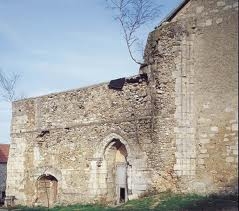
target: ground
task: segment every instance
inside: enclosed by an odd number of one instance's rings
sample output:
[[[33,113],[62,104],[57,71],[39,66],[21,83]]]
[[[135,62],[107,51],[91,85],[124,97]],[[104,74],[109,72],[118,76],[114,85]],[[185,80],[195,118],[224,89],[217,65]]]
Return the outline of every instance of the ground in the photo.
[[[159,194],[142,198],[138,200],[133,200],[121,206],[115,207],[111,207],[99,205],[74,205],[66,207],[59,207],[51,208],[50,211],[73,211],[71,210],[80,211],[101,211],[105,210],[110,211],[117,211],[121,210],[128,211],[142,211],[153,210],[166,211],[170,210],[181,211],[201,211],[199,210],[209,211],[213,210],[214,211],[234,211],[238,210],[238,195],[216,195],[204,196],[188,194],[187,195],[177,194],[173,194],[169,192]],[[10,209],[8,210],[29,211],[47,211],[47,208],[33,208],[19,207],[14,209]]]

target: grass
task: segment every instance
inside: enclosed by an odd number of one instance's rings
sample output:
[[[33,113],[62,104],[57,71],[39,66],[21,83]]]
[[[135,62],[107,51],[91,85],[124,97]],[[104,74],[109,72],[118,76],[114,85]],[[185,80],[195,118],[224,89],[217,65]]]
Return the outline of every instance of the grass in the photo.
[[[116,207],[108,207],[101,205],[73,205],[64,207],[60,206],[49,209],[50,211],[121,211],[119,210],[126,211],[148,211],[152,210],[167,211],[208,211],[213,210],[213,211],[226,209],[227,208],[238,208],[238,195],[216,195],[204,196],[193,194],[175,194],[168,192],[165,193],[162,193],[157,195],[141,198],[142,199],[128,201],[126,204]],[[13,210],[24,211],[47,211],[48,209],[43,207],[35,208],[19,207]]]

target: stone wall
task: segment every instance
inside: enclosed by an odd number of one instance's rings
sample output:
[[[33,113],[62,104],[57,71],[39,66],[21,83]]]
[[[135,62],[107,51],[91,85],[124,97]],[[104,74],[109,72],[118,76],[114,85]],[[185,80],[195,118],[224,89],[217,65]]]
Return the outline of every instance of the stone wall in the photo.
[[[168,167],[176,181],[177,189],[184,192],[201,192],[205,193],[227,191],[236,191],[237,187],[238,123],[237,113],[238,105],[238,41],[238,18],[238,1],[195,1],[191,0],[170,22],[165,22],[157,29],[150,34],[145,52],[145,58],[149,66],[140,71],[150,73],[153,90],[153,96],[155,107],[155,129],[159,146],[168,142],[170,137],[173,148],[172,153],[176,163]],[[160,181],[157,189],[163,188]],[[156,180],[161,181],[160,174]],[[166,136],[169,130],[170,136]]]
[[[16,196],[16,203],[28,205],[40,205],[38,186],[40,178],[55,177],[52,183],[57,189],[56,199],[52,195],[53,203],[66,203],[96,202],[114,203],[119,200],[114,197],[117,193],[111,193],[115,185],[114,177],[117,171],[115,169],[117,157],[120,153],[127,167],[127,191],[129,199],[137,198],[146,191],[165,191],[169,189],[176,192],[219,193],[223,191],[237,191],[237,173],[238,135],[237,126],[238,122],[237,113],[238,104],[237,55],[238,46],[237,39],[237,24],[238,6],[235,0],[222,1],[208,0],[191,0],[174,16],[150,33],[145,51],[145,61],[148,65],[141,69],[139,73],[148,73],[148,81],[139,75],[128,80],[122,90],[109,89],[108,83],[100,84],[95,86],[13,102],[12,135],[12,140],[8,165],[7,194]]]
[[[91,87],[19,101],[13,103],[12,136],[12,141],[10,150],[8,174],[8,195],[16,195],[16,203],[32,205],[37,201],[36,191],[36,182],[38,177],[44,174],[52,174],[58,181],[58,202],[65,203],[89,202],[96,200],[109,200],[104,198],[107,190],[104,177],[107,170],[104,164],[104,151],[111,141],[116,139],[123,143],[127,149],[128,153],[129,170],[131,173],[129,189],[129,198],[135,198],[149,187],[151,169],[147,168],[146,157],[146,152],[150,150],[151,136],[151,107],[149,89],[147,85],[148,82],[140,79],[140,82],[129,82],[125,84],[122,91],[114,90],[108,88],[108,84],[102,84]],[[102,166],[98,165],[102,162]]]

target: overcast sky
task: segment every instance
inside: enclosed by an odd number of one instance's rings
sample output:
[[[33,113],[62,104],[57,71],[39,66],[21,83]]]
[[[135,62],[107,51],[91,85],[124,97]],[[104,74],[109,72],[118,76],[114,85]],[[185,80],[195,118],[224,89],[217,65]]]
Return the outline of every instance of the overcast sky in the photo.
[[[29,97],[36,96],[58,91],[62,91],[98,83],[125,76],[134,75],[138,73],[138,65],[134,64],[130,59],[118,23],[113,20],[112,15],[112,11],[106,9],[105,0],[0,0],[0,68],[5,71],[10,72],[19,72],[22,76],[17,88],[20,92]],[[10,131],[11,109],[10,104],[0,101],[0,143],[10,143]],[[182,1],[180,0],[154,0],[161,5],[161,14],[157,21],[146,26],[143,39],[146,39],[149,32],[173,9]]]

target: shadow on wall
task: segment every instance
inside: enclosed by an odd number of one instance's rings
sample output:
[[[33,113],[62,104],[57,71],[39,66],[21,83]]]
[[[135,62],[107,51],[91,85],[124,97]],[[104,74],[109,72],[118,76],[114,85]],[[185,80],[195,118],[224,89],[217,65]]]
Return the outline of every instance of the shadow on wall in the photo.
[[[202,196],[194,194],[184,194],[186,195],[179,194],[175,194],[168,192],[169,193],[164,193],[160,194],[160,200],[161,202],[156,206],[155,206],[153,210],[157,210],[164,211],[168,210],[193,211],[237,211],[238,209],[238,194],[214,194],[207,196]]]
[[[150,207],[149,211],[150,210],[155,210],[166,211],[170,210],[181,211],[238,211],[238,179],[236,176],[231,182],[221,187],[221,191],[217,191],[217,192],[205,195],[197,193],[175,193],[173,190],[169,189],[167,191],[159,193],[157,190],[148,191],[140,195],[140,199],[135,201],[131,201],[125,206],[129,206],[136,203],[139,207],[143,206]],[[149,210],[144,208],[141,210]]]
[[[160,202],[154,209],[155,210],[169,210],[192,211],[238,211],[238,178],[235,178],[228,184],[223,187],[221,191],[208,195],[205,196],[196,194],[174,194],[174,193],[170,191],[163,193],[159,194]]]
[[[199,200],[194,201],[194,203],[190,204],[183,209],[187,210],[191,210],[193,211],[200,210],[211,211],[224,210],[224,211],[228,210],[232,211],[233,210],[238,210],[238,195],[236,194],[225,195],[223,194],[213,194],[215,195],[210,195],[207,197],[203,198]]]
[[[223,188],[223,190],[218,193],[221,194],[225,194],[223,195],[230,193],[228,194],[233,193],[237,193],[238,195],[238,176],[234,177],[236,178],[233,178],[229,184]]]

